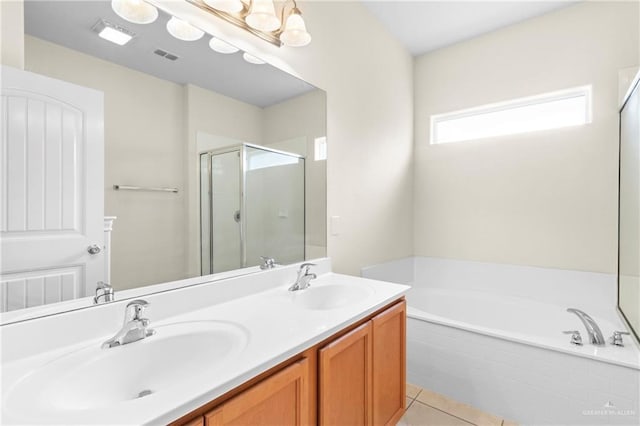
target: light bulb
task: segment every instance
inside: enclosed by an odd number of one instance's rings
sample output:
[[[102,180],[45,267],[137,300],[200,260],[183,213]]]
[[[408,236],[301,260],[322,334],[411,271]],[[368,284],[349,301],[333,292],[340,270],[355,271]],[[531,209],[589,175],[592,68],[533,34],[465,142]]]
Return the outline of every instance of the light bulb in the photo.
[[[296,8],[294,8],[287,18],[284,30],[280,35],[280,39],[284,45],[288,46],[299,47],[309,44],[311,40],[311,35],[307,32],[305,23],[301,15],[301,12]]]
[[[201,38],[204,34],[204,32],[188,23],[175,17],[171,17],[166,26],[168,32],[174,37],[181,40],[186,41],[195,41]]]
[[[232,45],[222,40],[215,37],[212,37],[209,43],[210,48],[215,51],[219,53],[226,54],[231,54],[239,51],[239,49]]]
[[[204,4],[205,3],[212,8],[225,12],[230,13],[236,13],[242,11],[244,7],[242,2],[239,0],[204,0]]]
[[[158,11],[156,7],[141,0],[112,0],[111,5],[114,12],[122,18],[130,22],[138,24],[148,24],[154,22],[158,16]]]
[[[274,31],[280,28],[281,23],[275,13],[275,8],[272,0],[253,0],[248,14],[245,20],[249,26],[257,30],[268,32]]]
[[[244,60],[252,64],[260,65],[265,64],[265,62],[258,58],[245,52],[243,55]]]

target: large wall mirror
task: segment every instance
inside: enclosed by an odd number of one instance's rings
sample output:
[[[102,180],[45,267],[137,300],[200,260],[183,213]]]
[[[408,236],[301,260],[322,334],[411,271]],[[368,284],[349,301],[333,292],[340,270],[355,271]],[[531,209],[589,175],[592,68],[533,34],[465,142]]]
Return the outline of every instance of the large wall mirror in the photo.
[[[635,335],[636,340],[640,343],[640,177],[640,72],[632,86],[620,113],[620,166],[619,199],[619,247],[618,270],[618,307],[620,311]]]
[[[264,255],[284,264],[326,256],[326,93],[207,34],[194,41],[178,40],[166,30],[171,17],[162,11],[152,24],[134,24],[117,16],[109,1],[25,1],[25,71],[103,93],[104,149],[96,163],[85,163],[84,149],[77,141],[90,126],[81,113],[74,119],[73,106],[37,95],[6,91],[3,82],[3,103],[9,136],[3,139],[5,165],[3,204],[7,219],[2,222],[3,250],[12,256],[3,256],[0,310],[6,323],[17,312],[47,312],[71,299],[93,297],[99,280],[111,283],[117,295],[125,290],[215,274],[254,271]],[[98,223],[100,236],[57,263],[41,253],[42,241],[72,235],[78,222],[78,229]],[[134,37],[123,46],[104,39],[100,33],[105,27],[123,30]],[[99,188],[84,197],[75,196],[91,185],[81,179],[104,167],[104,175]],[[80,220],[94,198],[104,199],[104,209],[85,220]],[[98,273],[87,273],[88,265],[98,266]]]

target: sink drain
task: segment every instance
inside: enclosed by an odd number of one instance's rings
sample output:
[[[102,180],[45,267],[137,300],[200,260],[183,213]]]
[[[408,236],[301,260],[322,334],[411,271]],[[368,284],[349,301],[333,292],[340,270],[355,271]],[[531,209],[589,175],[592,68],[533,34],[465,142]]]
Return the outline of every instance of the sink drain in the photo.
[[[137,397],[137,398],[141,398],[149,395],[153,393],[153,391],[148,389],[140,392],[139,393]]]

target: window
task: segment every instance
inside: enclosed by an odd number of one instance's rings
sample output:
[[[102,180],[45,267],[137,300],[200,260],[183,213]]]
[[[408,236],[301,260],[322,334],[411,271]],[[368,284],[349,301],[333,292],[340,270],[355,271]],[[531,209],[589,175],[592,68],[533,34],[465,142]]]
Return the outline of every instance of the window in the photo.
[[[591,122],[591,85],[577,88],[508,101],[444,114],[435,115],[431,116],[431,144],[437,144],[463,141],[552,129],[581,125]]]

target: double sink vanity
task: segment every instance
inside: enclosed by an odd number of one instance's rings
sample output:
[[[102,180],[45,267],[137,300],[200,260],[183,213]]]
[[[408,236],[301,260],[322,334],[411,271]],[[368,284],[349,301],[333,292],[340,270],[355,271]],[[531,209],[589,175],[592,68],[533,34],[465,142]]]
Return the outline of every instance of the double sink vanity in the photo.
[[[395,424],[404,411],[405,357],[405,286],[330,273],[330,260],[320,259],[310,272],[301,273],[299,264],[147,295],[141,300],[125,300],[2,326],[2,424],[169,424],[210,425],[233,424]],[[303,282],[300,290],[291,284]]]

